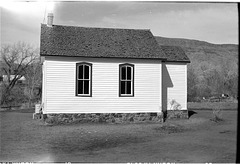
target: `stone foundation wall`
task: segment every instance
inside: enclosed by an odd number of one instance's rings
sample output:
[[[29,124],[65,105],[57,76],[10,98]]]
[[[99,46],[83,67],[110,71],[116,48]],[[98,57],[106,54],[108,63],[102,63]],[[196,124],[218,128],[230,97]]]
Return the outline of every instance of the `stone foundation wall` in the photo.
[[[47,114],[39,116],[41,120],[42,118],[46,123],[53,124],[59,124],[80,123],[86,123],[90,122],[99,123],[130,123],[151,122],[162,122],[166,120],[166,119],[177,118],[188,118],[188,112],[187,110],[183,111],[177,110],[172,110],[162,113],[103,113],[75,114]],[[34,119],[38,119],[37,116],[33,116],[37,118]]]
[[[47,114],[46,117],[45,121],[46,123],[55,124],[74,123],[86,123],[90,122],[101,123],[130,123],[149,122],[161,122],[163,121],[163,117],[162,113],[92,113],[88,114]]]
[[[181,118],[188,119],[189,118],[188,114],[188,110],[168,110],[166,114],[167,118],[168,119],[177,118]]]

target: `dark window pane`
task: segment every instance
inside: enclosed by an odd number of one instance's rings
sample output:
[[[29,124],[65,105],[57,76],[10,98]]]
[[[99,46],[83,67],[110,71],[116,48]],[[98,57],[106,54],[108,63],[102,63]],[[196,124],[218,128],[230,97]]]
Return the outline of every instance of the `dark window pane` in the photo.
[[[127,94],[131,94],[131,82],[129,81],[127,81]]]
[[[84,68],[84,79],[89,79],[89,66],[85,65]]]
[[[121,78],[122,80],[126,80],[126,67],[125,66],[121,68]]]
[[[78,79],[83,79],[83,65],[80,65],[78,68]]]
[[[131,67],[127,67],[127,80],[131,80]]]
[[[125,81],[121,81],[121,89],[120,87],[121,91],[121,94],[125,94]]]
[[[89,80],[84,80],[84,94],[89,94]]]
[[[83,94],[83,80],[78,80],[78,94]]]

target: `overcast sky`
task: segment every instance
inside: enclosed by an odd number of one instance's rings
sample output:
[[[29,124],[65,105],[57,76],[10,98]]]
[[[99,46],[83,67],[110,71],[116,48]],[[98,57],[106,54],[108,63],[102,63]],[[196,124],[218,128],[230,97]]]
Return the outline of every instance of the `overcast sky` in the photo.
[[[40,23],[46,23],[47,19],[46,17],[48,12],[53,12],[54,16],[54,24],[61,25],[68,25],[88,27],[128,28],[139,29],[150,29],[153,35],[172,38],[181,38],[194,39],[219,44],[238,44],[238,18],[237,3],[184,3],[142,2],[89,2],[50,2],[46,3],[40,2],[1,2],[1,44],[14,43],[18,41],[23,41],[30,43],[39,47],[40,43]]]

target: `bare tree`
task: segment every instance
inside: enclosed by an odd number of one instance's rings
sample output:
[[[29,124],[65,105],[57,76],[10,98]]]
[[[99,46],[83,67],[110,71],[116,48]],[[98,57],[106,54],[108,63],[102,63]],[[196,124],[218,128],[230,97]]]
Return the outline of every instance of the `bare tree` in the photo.
[[[39,57],[35,62],[30,65],[29,66],[26,70],[26,76],[25,74],[26,80],[26,84],[27,84],[25,89],[25,93],[28,99],[28,104],[30,108],[32,104],[32,103],[36,97],[40,98],[41,94],[40,89],[41,91],[41,78],[42,80],[41,61]]]
[[[187,97],[188,101],[194,101],[197,96],[197,87],[198,79],[194,69],[192,65],[191,64],[188,68],[187,73],[187,92],[188,90]]]
[[[7,98],[10,94],[11,91],[14,87],[19,79],[26,75],[26,71],[29,67],[30,65],[36,61],[38,57],[37,53],[37,49],[30,45],[23,42],[19,42],[12,45],[3,45],[1,48],[1,59],[2,63],[0,67],[1,71],[2,74],[6,76],[6,78],[3,82],[2,86],[1,105],[6,103]]]
[[[194,101],[199,99],[200,98],[205,97],[209,97],[224,94],[222,93],[227,94],[231,97],[237,98],[238,90],[238,61],[233,61],[229,59],[222,58],[222,59],[215,63],[213,63],[206,61],[201,62],[196,64],[197,63],[191,63],[188,67],[188,101]]]

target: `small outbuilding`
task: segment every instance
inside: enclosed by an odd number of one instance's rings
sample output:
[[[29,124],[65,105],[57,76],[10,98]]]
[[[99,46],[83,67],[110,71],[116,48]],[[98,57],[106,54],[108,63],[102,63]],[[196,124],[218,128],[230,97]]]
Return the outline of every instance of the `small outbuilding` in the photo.
[[[180,110],[187,114],[187,65],[190,61],[184,52],[180,47],[168,46],[161,46],[158,44],[150,30],[107,28],[96,28],[45,24],[41,24],[41,36],[40,55],[44,58],[43,65],[43,73],[42,108],[43,114],[54,114],[67,113],[71,114],[78,113],[159,113],[172,110]]]

